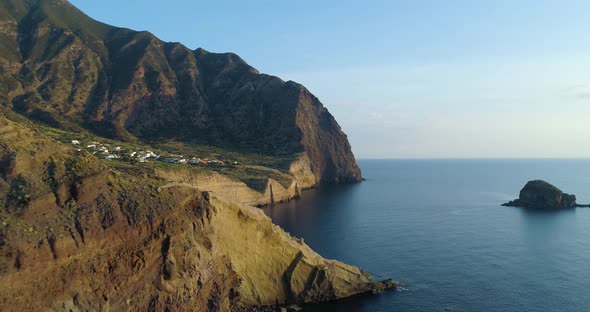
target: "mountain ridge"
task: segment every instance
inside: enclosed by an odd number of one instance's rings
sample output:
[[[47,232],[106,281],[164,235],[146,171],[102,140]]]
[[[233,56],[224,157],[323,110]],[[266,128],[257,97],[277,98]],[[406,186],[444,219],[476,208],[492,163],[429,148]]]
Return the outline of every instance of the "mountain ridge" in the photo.
[[[334,118],[318,99],[300,84],[259,72],[234,53],[212,53],[200,48],[192,50],[179,43],[164,42],[149,32],[141,32],[110,26],[91,19],[66,1],[50,0],[22,1],[2,0],[0,19],[2,23],[0,42],[0,79],[4,86],[0,92],[0,103],[27,117],[58,128],[72,130],[86,129],[96,134],[120,140],[149,142],[173,139],[189,143],[210,145],[272,155],[306,154],[318,183],[336,183],[359,182],[362,177],[346,136]],[[29,5],[27,14],[23,8],[22,2]]]

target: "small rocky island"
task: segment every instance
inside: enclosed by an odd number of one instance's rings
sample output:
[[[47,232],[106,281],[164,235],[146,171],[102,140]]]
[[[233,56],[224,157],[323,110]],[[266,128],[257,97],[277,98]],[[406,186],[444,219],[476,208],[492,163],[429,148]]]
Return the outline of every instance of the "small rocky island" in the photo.
[[[534,180],[528,182],[520,192],[519,198],[503,204],[502,206],[507,206],[540,209],[565,209],[579,207],[587,207],[590,205],[580,205],[576,203],[576,196],[571,194],[564,193],[560,189],[545,181],[541,180]]]

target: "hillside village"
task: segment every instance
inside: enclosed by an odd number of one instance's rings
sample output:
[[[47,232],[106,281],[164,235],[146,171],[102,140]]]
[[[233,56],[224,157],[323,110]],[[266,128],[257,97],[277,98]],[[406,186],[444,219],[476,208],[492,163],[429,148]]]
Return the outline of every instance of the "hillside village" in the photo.
[[[158,154],[150,150],[134,150],[124,149],[120,146],[105,144],[95,141],[85,143],[81,140],[71,140],[71,144],[78,147],[77,152],[87,151],[98,157],[109,160],[117,160],[129,162],[136,162],[143,163],[156,161],[174,164],[189,165],[194,165],[203,167],[208,166],[223,166],[227,164],[238,165],[237,161],[224,161],[217,159],[200,158],[195,156],[189,157],[177,154]]]

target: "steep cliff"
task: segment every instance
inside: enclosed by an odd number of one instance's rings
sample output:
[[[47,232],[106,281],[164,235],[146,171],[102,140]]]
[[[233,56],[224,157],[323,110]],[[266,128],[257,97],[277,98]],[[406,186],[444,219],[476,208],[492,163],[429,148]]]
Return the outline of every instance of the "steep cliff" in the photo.
[[[293,238],[271,222],[259,209],[230,200],[216,193],[203,192],[193,185],[171,182],[162,176],[167,174],[142,166],[126,170],[114,168],[88,153],[75,150],[48,138],[22,117],[4,109],[0,109],[0,201],[2,208],[0,215],[0,311],[38,311],[42,310],[69,311],[101,310],[180,311],[224,311],[257,305],[309,302],[334,299],[395,286],[390,282],[374,282],[356,267],[323,258],[299,240]]]
[[[201,49],[193,51],[178,43],[163,42],[151,34],[113,27],[94,21],[64,0],[0,0],[0,104],[28,117],[62,129],[74,130],[84,128],[103,136],[130,141],[155,142],[172,139],[184,142],[213,145],[228,149],[276,155],[307,154],[316,182],[336,183],[359,182],[362,178],[346,136],[333,117],[315,96],[299,84],[260,73],[233,53],[211,53]]]

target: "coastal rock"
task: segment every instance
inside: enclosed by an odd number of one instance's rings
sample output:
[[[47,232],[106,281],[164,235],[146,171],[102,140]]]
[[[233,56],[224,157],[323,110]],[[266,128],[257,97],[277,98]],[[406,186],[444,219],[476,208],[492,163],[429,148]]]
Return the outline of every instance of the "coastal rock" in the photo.
[[[502,205],[504,206],[508,206],[539,209],[559,209],[574,208],[578,206],[576,202],[576,196],[564,193],[558,188],[548,182],[541,180],[534,180],[528,182],[520,192],[519,198]]]

